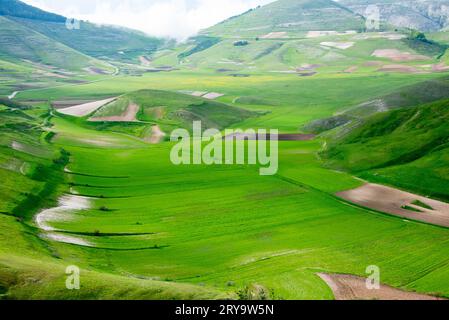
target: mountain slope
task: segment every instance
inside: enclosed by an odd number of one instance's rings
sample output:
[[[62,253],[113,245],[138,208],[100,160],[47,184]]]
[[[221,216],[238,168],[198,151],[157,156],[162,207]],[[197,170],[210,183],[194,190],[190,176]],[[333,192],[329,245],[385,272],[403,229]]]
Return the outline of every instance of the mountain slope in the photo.
[[[17,0],[0,0],[0,15],[5,16],[12,16],[30,19],[37,20],[59,22],[64,22],[67,20],[62,16],[47,12],[29,5]]]
[[[322,153],[329,166],[357,173],[362,177],[372,181],[392,184],[422,193],[444,199],[449,199],[449,100],[436,102],[411,108],[405,108],[377,114],[369,118],[363,125],[352,130],[345,135],[329,140],[327,147]]]
[[[5,17],[0,16],[0,59],[17,61],[28,60],[33,62],[51,66],[66,70],[77,71],[81,71],[82,69],[91,67],[103,70],[107,70],[111,67],[100,61],[85,55],[79,52],[18,23]]]
[[[75,30],[71,30],[66,27],[65,23],[18,18],[14,18],[15,21],[72,48],[92,57],[116,60],[133,61],[138,61],[138,57],[144,55],[150,55],[166,42],[165,41],[147,36],[141,32],[113,26],[100,26],[88,22],[80,21],[80,29]]]
[[[250,10],[240,15],[231,18],[202,32],[206,34],[239,37],[247,37],[262,36],[271,32],[286,32],[292,35],[302,35],[307,31],[331,31],[364,30],[366,26],[365,22],[369,15],[367,8],[371,6],[378,6],[380,15],[381,28],[385,29],[398,28],[411,28],[425,32],[446,30],[449,26],[449,0],[423,0],[419,1],[409,0],[340,0],[336,1],[326,0],[279,0],[265,6]]]
[[[365,16],[367,7],[371,5],[376,5],[379,9],[381,20],[384,25],[388,24],[398,27],[402,27],[415,29],[426,32],[431,31],[438,31],[449,27],[449,0],[422,0],[418,1],[412,0],[342,0],[338,2],[349,9],[357,13]]]
[[[205,33],[219,35],[246,36],[262,35],[269,32],[284,32],[284,31],[300,33],[305,31],[318,30],[334,30],[338,31],[355,30],[362,30],[365,23],[364,19],[359,15],[355,14],[348,9],[333,1],[327,0],[280,0],[273,3],[249,11],[241,15],[229,19],[215,26],[204,31]]]
[[[90,56],[98,58],[107,58],[117,60],[131,61],[133,60],[137,62],[139,56],[152,54],[157,48],[163,45],[165,41],[148,36],[140,32],[123,28],[111,26],[100,26],[87,22],[80,22],[80,29],[68,29],[66,26],[66,18],[55,14],[49,13],[28,5],[20,1],[0,0],[0,16],[4,16],[14,21],[19,24],[37,32],[51,39]]]
[[[316,120],[306,125],[303,129],[308,132],[319,133],[337,128],[336,135],[341,135],[351,128],[363,124],[367,118],[377,113],[384,112],[389,110],[407,107],[412,107],[441,100],[449,99],[449,79],[446,77],[430,80],[413,85],[404,87],[399,90],[384,96],[370,100],[349,108],[347,110],[329,118]]]

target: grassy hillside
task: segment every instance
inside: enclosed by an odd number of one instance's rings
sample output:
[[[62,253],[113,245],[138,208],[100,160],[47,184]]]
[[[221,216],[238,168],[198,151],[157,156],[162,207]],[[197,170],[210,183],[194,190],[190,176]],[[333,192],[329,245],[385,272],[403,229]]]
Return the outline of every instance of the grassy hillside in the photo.
[[[328,165],[339,169],[351,171],[375,181],[381,181],[440,198],[449,199],[449,182],[447,169],[449,165],[449,100],[442,101],[416,107],[400,109],[375,115],[369,118],[365,123],[339,138],[329,141],[326,149],[321,153],[327,160]]]
[[[165,41],[151,37],[137,31],[119,27],[109,26],[101,26],[87,22],[81,21],[79,29],[68,29],[66,26],[66,18],[62,16],[47,12],[15,0],[0,0],[0,15],[17,22],[18,24],[43,35],[57,43],[62,44],[86,55],[97,58],[105,58],[114,60],[131,61],[138,62],[138,56],[149,56],[165,43]],[[24,43],[31,48],[35,48],[36,43]],[[15,42],[9,43],[4,43],[4,46],[14,46]],[[4,32],[11,31],[2,26],[0,28]]]
[[[439,281],[439,275],[447,272],[446,264],[448,249],[445,245],[448,230],[411,222],[349,206],[331,195],[338,190],[359,186],[360,182],[348,175],[321,168],[315,153],[320,142],[281,142],[280,147],[280,171],[278,176],[260,177],[256,166],[175,166],[168,160],[172,144],[168,143],[152,146],[137,144],[127,137],[80,128],[70,121],[57,117],[52,120],[57,135],[53,141],[55,146],[63,146],[72,154],[65,177],[75,193],[89,197],[92,205],[89,209],[71,214],[72,219],[55,221],[50,224],[88,242],[92,248],[48,241],[49,250],[56,253],[61,260],[70,263],[74,261],[82,267],[88,264],[90,270],[100,272],[102,276],[108,278],[110,274],[121,274],[128,281],[139,279],[167,280],[174,284],[184,283],[200,285],[214,297],[214,291],[235,293],[252,286],[262,287],[272,299],[332,299],[332,293],[315,273],[320,272],[335,272],[364,275],[366,265],[377,264],[383,269],[383,282],[406,289],[448,295],[445,282]],[[86,278],[87,290],[81,290],[79,295],[98,294],[98,287],[90,286],[91,278]],[[114,286],[100,285],[105,295],[117,297],[116,282]],[[130,284],[131,297],[140,295],[147,297]],[[115,139],[108,145],[99,145],[95,143],[107,139]],[[445,266],[436,273],[426,271],[435,269],[435,264]],[[29,294],[36,286],[28,285],[22,291]],[[8,257],[10,265],[22,265],[18,261]],[[347,225],[357,225],[357,233]]]
[[[81,71],[85,68],[92,67],[107,71],[111,67],[100,61],[83,54],[71,48],[41,34],[32,29],[25,26],[11,19],[0,16],[0,59],[17,61],[24,60],[29,60],[33,62],[51,66],[65,70]]]
[[[335,134],[339,135],[343,134],[349,130],[354,126],[358,126],[365,121],[364,119],[377,113],[399,108],[415,106],[449,98],[449,78],[443,77],[422,82],[401,88],[387,95],[379,97],[373,99],[351,107],[329,118],[316,120],[306,125],[303,130],[314,133],[321,133],[332,129],[337,128]]]
[[[97,110],[91,117],[104,117],[119,116],[125,112],[131,104],[137,104],[139,108],[136,118],[141,123],[86,123],[90,126],[94,126],[98,130],[110,130],[114,131],[127,132],[138,136],[144,138],[148,130],[148,125],[158,124],[164,131],[169,132],[176,128],[183,127],[191,130],[193,121],[201,121],[204,128],[210,128],[223,129],[252,117],[258,117],[258,113],[227,105],[222,103],[175,92],[152,90],[142,90],[136,92],[130,93],[120,97],[115,101]]]
[[[213,299],[233,297],[224,291],[196,286],[127,277],[117,274],[99,273],[86,263],[79,265],[79,261],[63,262],[57,249],[52,248],[33,225],[33,215],[41,209],[53,206],[57,203],[57,194],[68,188],[64,177],[63,170],[70,157],[68,152],[50,143],[53,135],[46,109],[32,108],[8,101],[0,101],[0,178],[2,182],[0,190],[0,299],[110,299],[120,297],[124,299]],[[66,271],[67,263],[76,264],[81,267],[82,291],[70,291],[65,288]]]
[[[61,22],[65,22],[65,18],[59,15],[47,12],[35,7],[28,5],[22,1],[14,0],[0,0],[0,16],[12,16],[30,19],[37,20],[46,21]]]
[[[80,21],[80,30],[70,30],[66,28],[65,22],[53,22],[19,18],[14,18],[17,22],[50,38],[65,45],[92,57],[106,59],[124,61],[133,61],[138,64],[138,56],[150,56],[160,47],[164,45],[165,41],[148,36],[140,32],[124,28],[111,26],[100,26],[88,22]]]
[[[282,32],[286,31],[296,34],[302,34],[306,31],[315,30],[335,30],[339,31],[354,30],[362,30],[364,26],[364,20],[361,16],[357,15],[333,1],[327,0],[280,0],[268,5],[251,10],[244,14],[229,19],[215,26],[204,31],[204,33],[219,35],[224,35],[237,37],[258,36],[266,34],[270,32]]]

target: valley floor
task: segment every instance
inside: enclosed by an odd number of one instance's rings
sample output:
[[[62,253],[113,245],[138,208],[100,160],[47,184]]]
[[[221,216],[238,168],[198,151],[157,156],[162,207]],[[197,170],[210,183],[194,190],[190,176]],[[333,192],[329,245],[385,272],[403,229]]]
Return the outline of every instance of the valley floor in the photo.
[[[448,229],[407,220],[362,208],[341,200],[336,193],[361,187],[363,182],[349,174],[325,168],[318,155],[324,142],[321,137],[307,141],[280,141],[278,175],[261,177],[257,166],[175,166],[170,161],[171,142],[151,144],[133,135],[128,127],[119,132],[54,113],[50,120],[54,135],[49,141],[52,148],[65,150],[70,156],[61,173],[63,180],[42,209],[59,208],[54,211],[40,211],[40,215],[25,216],[23,220],[1,214],[0,277],[3,293],[7,298],[142,298],[146,299],[187,298],[196,299],[247,298],[255,292],[271,299],[335,299],[335,294],[319,274],[342,274],[366,277],[366,267],[374,265],[380,267],[382,283],[406,291],[449,298],[449,264]],[[148,75],[141,79],[128,79],[126,91],[150,87],[173,90],[190,89],[227,93],[218,100],[231,104],[242,97],[255,97],[267,101],[276,101],[279,105],[237,105],[253,112],[261,112],[259,117],[251,117],[238,124],[245,128],[254,127],[279,128],[281,133],[298,133],[300,125],[312,119],[329,116],[346,105],[372,98],[374,88],[380,94],[427,79],[432,76],[381,75],[389,83],[370,77],[343,75],[304,80],[292,75],[268,76],[264,75],[241,79],[211,75],[194,75],[181,72],[168,75]],[[86,85],[23,93],[22,98],[32,98],[98,100],[123,94],[122,78]],[[65,290],[64,269],[71,264],[82,269],[80,292]],[[329,97],[317,95],[316,84],[329,91]],[[364,83],[359,92],[348,94],[357,83]],[[338,90],[329,89],[338,84]]]

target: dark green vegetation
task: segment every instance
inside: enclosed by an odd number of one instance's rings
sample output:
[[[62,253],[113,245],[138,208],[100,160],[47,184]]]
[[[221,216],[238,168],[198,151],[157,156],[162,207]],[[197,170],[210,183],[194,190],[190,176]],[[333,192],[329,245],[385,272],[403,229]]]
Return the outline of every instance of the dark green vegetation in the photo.
[[[441,58],[445,54],[447,49],[448,49],[448,45],[439,43],[432,40],[427,39],[426,35],[424,33],[412,30],[409,35],[405,40],[408,46],[417,52],[422,54],[434,56]]]
[[[431,206],[421,201],[417,200],[416,200],[412,202],[412,204],[426,209],[433,210],[434,210]]]
[[[198,36],[190,39],[190,42],[192,42],[193,48],[179,54],[178,57],[179,59],[183,59],[188,57],[194,54],[208,49],[216,44],[220,42],[220,39],[215,37],[202,36]]]
[[[448,179],[449,157],[449,100],[442,101],[416,107],[405,108],[377,114],[369,118],[362,124],[343,135],[335,134],[334,139],[330,140],[326,149],[322,154],[331,166],[357,173],[361,176],[370,180],[394,185],[438,198],[449,199],[449,183]]]
[[[23,40],[45,46],[43,51],[32,45],[15,47],[40,62],[15,59],[11,48],[1,48],[5,53],[0,62],[0,93],[7,95],[16,90],[22,91],[11,100],[0,99],[0,178],[6,182],[0,188],[0,296],[9,299],[245,299],[254,295],[262,299],[333,299],[331,290],[316,274],[320,272],[365,276],[366,266],[377,265],[382,269],[382,282],[402,289],[449,297],[448,229],[409,221],[361,208],[336,198],[335,193],[360,187],[364,182],[352,175],[445,200],[449,197],[448,99],[447,56],[437,54],[438,43],[449,43],[446,33],[410,36],[410,32],[319,34],[306,39],[305,33],[318,30],[341,31],[364,28],[364,18],[333,1],[280,1],[233,18],[207,31],[213,36],[201,36],[188,43],[153,53],[150,40],[141,65],[123,64],[123,59],[136,62],[140,44],[131,37],[124,42],[125,59],[115,57],[116,44],[97,49],[81,42],[97,31],[99,48],[103,46],[109,34],[82,24],[87,33],[75,41],[77,48],[61,45],[65,31],[47,21],[15,18],[3,29],[3,39],[11,39],[12,26]],[[273,176],[260,176],[257,165],[176,166],[169,160],[173,142],[150,143],[155,124],[168,135],[173,128],[190,128],[192,120],[202,120],[204,127],[231,128],[274,128],[285,134],[311,130],[322,134],[312,141],[282,141],[279,145],[279,172]],[[82,118],[64,116],[49,107],[53,104],[75,104],[119,96],[117,100]],[[70,291],[65,288],[65,268],[71,264],[81,267],[81,291]],[[413,202],[405,208],[426,215],[432,210],[425,202]],[[85,76],[83,58],[92,67],[107,71]],[[193,96],[206,92],[224,94],[213,101]],[[135,121],[116,121],[130,110],[136,110]],[[375,50],[394,52],[399,58],[373,56]],[[54,231],[45,230],[39,217],[52,212],[45,225]],[[89,118],[113,117],[114,121],[89,122]],[[60,52],[70,54],[74,61],[65,63]],[[55,74],[68,77],[56,82]],[[48,47],[57,51],[48,57]]]

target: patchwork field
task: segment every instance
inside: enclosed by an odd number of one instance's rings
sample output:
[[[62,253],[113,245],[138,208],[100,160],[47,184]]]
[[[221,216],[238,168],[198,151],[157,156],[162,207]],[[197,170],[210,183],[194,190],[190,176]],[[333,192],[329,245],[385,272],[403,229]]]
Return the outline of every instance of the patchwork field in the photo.
[[[121,43],[99,50],[84,39],[97,29],[89,23],[85,36],[73,36],[77,50],[64,45],[66,30],[48,28],[49,23],[0,18],[0,27],[16,28],[26,41],[29,27],[37,26],[30,39],[45,46],[41,52],[26,45],[0,49],[0,125],[0,267],[0,299],[340,299],[424,299],[449,298],[448,196],[449,184],[448,128],[449,92],[447,48],[448,37],[445,31],[426,35],[399,28],[380,32],[364,32],[362,18],[331,1],[283,1],[267,6],[276,14],[292,7],[297,8],[279,19],[258,8],[226,21],[177,46],[154,41],[149,48],[142,47],[147,38],[135,32],[127,51],[119,52]],[[204,129],[279,129],[278,171],[272,176],[260,176],[259,165],[174,165],[169,157],[175,144],[169,138],[174,129],[192,131],[193,121],[201,121]],[[370,296],[363,286],[370,266],[380,267],[382,290]],[[66,268],[73,265],[81,268],[81,291],[68,291],[65,286]],[[265,139],[253,134],[244,145]],[[330,19],[321,27],[322,13]],[[123,29],[118,36],[125,37],[129,32]],[[68,54],[71,63],[62,60]]]

